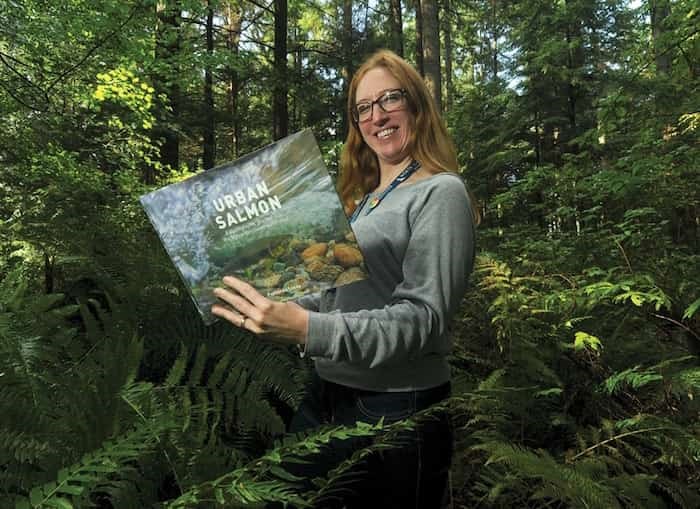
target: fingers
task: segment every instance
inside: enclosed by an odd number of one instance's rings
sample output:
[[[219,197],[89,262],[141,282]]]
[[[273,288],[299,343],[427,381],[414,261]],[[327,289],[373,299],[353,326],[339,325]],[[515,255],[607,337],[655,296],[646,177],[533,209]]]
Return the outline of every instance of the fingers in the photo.
[[[256,307],[264,311],[269,307],[270,301],[262,295],[251,285],[243,281],[232,276],[227,276],[223,278],[224,284],[228,286],[244,297]]]
[[[214,304],[211,309],[212,314],[223,319],[224,319],[241,328],[245,328],[248,322],[247,318],[243,315],[228,307],[218,304]]]
[[[260,334],[264,328],[264,322],[266,314],[272,308],[272,302],[263,296],[249,284],[228,275],[223,281],[228,288],[216,288],[212,291],[216,297],[220,299],[230,307],[215,304],[212,308],[212,314],[225,319],[238,327],[246,329]]]
[[[260,324],[264,321],[264,313],[259,309],[253,305],[246,299],[232,291],[218,288],[214,290],[214,295],[230,306],[235,311],[241,316],[246,317]]]
[[[283,342],[298,343],[306,337],[308,330],[308,312],[296,304],[287,302],[282,303],[271,300],[261,294],[249,284],[234,277],[226,276],[223,280],[225,287],[213,289],[213,294],[222,301],[212,306],[212,314],[228,321],[237,327],[245,329],[259,335],[272,337]]]

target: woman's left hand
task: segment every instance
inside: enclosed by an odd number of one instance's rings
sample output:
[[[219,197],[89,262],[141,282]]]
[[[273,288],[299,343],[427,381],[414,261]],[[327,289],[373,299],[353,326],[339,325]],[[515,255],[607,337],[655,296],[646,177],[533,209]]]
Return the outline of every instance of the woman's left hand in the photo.
[[[308,327],[308,311],[293,302],[280,302],[271,300],[263,296],[250,284],[231,276],[223,277],[224,288],[214,288],[214,294],[231,307],[227,307],[219,304],[212,305],[212,314],[226,320],[239,327],[260,335],[280,340],[286,343],[297,344],[305,344]]]

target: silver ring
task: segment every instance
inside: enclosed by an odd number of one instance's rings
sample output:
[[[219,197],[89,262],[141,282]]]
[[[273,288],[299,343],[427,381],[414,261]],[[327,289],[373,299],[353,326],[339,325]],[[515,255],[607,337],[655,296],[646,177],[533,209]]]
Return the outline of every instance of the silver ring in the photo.
[[[243,316],[239,325],[239,327],[243,327],[247,318],[246,316]]]

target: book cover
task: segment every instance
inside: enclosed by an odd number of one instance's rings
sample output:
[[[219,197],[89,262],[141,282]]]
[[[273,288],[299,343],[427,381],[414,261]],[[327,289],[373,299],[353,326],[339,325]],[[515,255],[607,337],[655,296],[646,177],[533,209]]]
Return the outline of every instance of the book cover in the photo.
[[[221,286],[224,275],[233,275],[250,283],[263,295],[282,302],[330,287],[339,286],[365,278],[367,274],[363,258],[311,130],[306,129],[267,146],[239,159],[141,196],[140,200],[165,249],[176,267],[205,323],[211,325],[216,319],[209,310],[216,300],[212,289]]]

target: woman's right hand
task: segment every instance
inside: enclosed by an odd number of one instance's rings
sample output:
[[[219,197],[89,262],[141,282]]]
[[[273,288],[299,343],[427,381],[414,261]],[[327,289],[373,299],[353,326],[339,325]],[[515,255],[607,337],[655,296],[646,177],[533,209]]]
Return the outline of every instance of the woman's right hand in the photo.
[[[308,330],[309,312],[294,302],[280,302],[269,299],[261,294],[251,285],[232,276],[223,277],[224,288],[215,288],[214,294],[229,306],[214,304],[212,308],[212,314],[228,321],[236,326],[250,331],[258,335],[290,344],[305,344]]]

